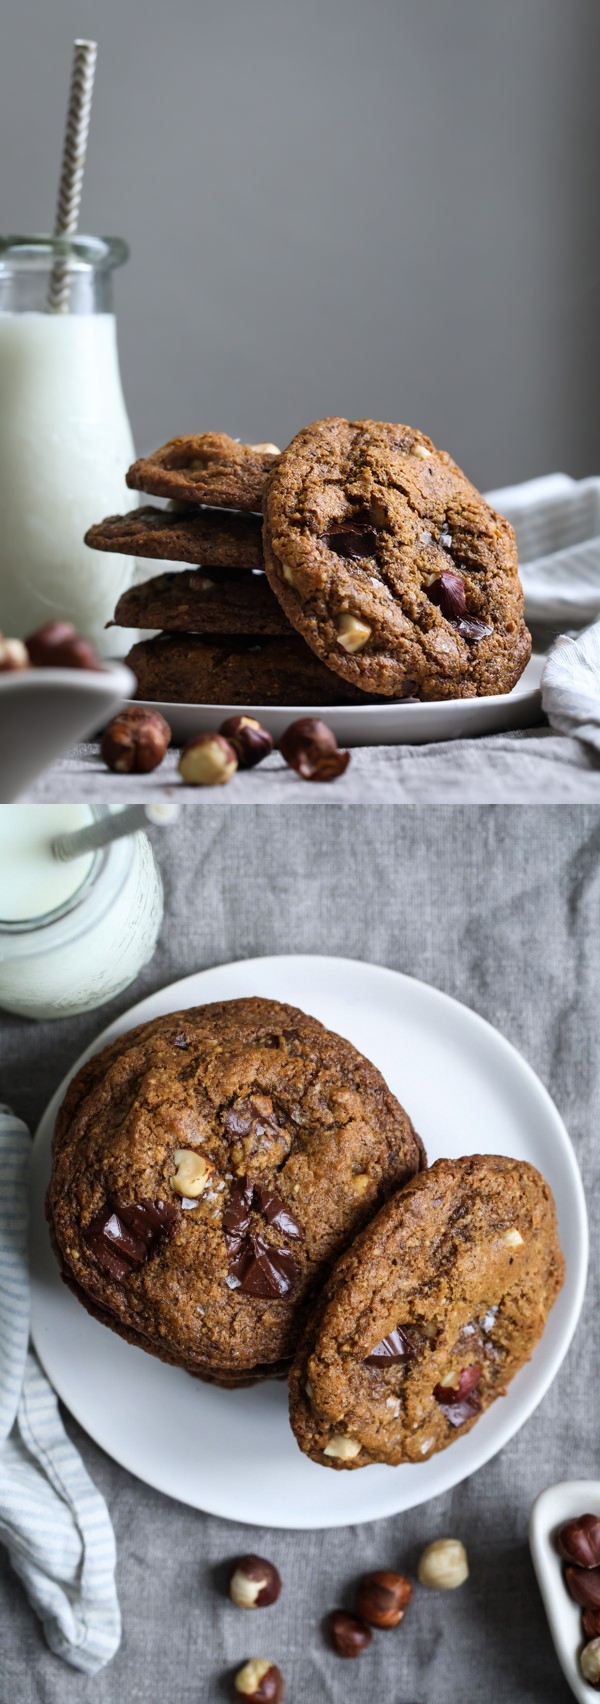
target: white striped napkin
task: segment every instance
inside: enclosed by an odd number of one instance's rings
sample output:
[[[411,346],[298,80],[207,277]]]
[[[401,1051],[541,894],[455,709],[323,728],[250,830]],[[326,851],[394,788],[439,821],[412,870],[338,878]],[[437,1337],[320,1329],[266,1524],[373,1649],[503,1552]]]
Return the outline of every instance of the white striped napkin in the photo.
[[[27,1254],[27,1181],[31,1142],[28,1128],[5,1106],[0,1106],[0,1538],[42,1624],[50,1649],[75,1668],[94,1675],[113,1657],[121,1638],[121,1620],[115,1584],[116,1544],[106,1503],[93,1484],[60,1419],[57,1400],[33,1353],[28,1350],[30,1300]]]

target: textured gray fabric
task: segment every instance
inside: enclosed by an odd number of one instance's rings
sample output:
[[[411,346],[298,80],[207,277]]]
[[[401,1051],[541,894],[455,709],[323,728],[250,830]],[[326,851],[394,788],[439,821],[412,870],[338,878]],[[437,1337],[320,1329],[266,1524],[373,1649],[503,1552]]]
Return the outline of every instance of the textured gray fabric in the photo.
[[[111,1509],[117,1533],[119,1586],[124,1620],[123,1646],[109,1667],[92,1682],[73,1675],[49,1653],[17,1581],[0,1555],[0,1704],[201,1703],[232,1696],[231,1672],[249,1654],[272,1656],[286,1673],[289,1704],[356,1704],[368,1697],[386,1704],[470,1704],[492,1689],[497,1704],[566,1704],[570,1695],[553,1653],[527,1550],[527,1519],[534,1494],[554,1479],[597,1475],[598,1274],[594,1258],[584,1315],[566,1363],[541,1407],[498,1458],[453,1492],[420,1509],[370,1526],[311,1534],[272,1534],[206,1518],[149,1490],[111,1462],[69,1419],[67,1423]],[[579,1153],[592,1217],[592,1249],[598,1246],[600,1059],[597,1046],[600,812],[590,807],[532,809],[342,809],[323,804],[294,811],[191,809],[158,845],[166,887],[166,918],[157,953],[133,989],[103,1011],[38,1027],[0,1014],[1,1095],[33,1122],[69,1063],[115,1013],[171,979],[221,960],[277,951],[330,952],[384,963],[432,982],[482,1013],[521,1050],[553,1094]],[[342,1664],[326,1647],[320,1621],[326,1609],[344,1600],[362,1569],[388,1565],[413,1569],[422,1544],[443,1532],[463,1537],[471,1557],[471,1581],[456,1595],[419,1591],[402,1628],[375,1636],[369,1654],[356,1663]],[[250,1547],[279,1564],[285,1584],[279,1606],[248,1616],[230,1606],[218,1586],[222,1561]]]
[[[177,773],[177,753],[171,750],[158,770],[149,775],[118,777],[104,769],[96,743],[80,744],[50,768],[24,796],[28,801],[86,801],[98,803],[172,799],[209,801],[217,805],[313,805],[317,794],[333,804],[470,803],[577,803],[600,800],[600,758],[578,739],[556,735],[548,727],[540,729],[417,746],[377,746],[354,749],[346,775],[326,787],[301,782],[276,753],[257,769],[238,773],[227,786],[199,792],[180,783]]]

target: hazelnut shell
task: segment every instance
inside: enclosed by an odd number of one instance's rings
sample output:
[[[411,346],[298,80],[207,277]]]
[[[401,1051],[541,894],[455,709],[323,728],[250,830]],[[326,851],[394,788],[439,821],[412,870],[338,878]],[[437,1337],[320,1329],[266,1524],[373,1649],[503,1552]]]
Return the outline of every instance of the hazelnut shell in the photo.
[[[588,1569],[600,1566],[600,1517],[588,1513],[564,1523],[557,1535],[557,1550],[562,1559],[571,1564]]]
[[[328,1615],[328,1628],[331,1645],[337,1655],[346,1659],[358,1657],[371,1644],[372,1634],[369,1628],[358,1617],[338,1608]]]
[[[241,715],[228,718],[220,725],[219,731],[232,745],[237,757],[239,767],[243,769],[253,768],[265,759],[273,750],[274,742],[270,732],[262,726],[258,720],[252,717]]]
[[[103,734],[100,749],[101,758],[110,770],[117,773],[147,773],[152,771],[162,762],[171,738],[171,728],[159,712],[132,706],[118,714],[108,725]]]
[[[361,1580],[356,1599],[356,1605],[359,1617],[370,1625],[380,1629],[387,1629],[397,1626],[403,1618],[412,1596],[412,1586],[410,1580],[404,1575],[392,1571],[380,1570],[369,1573]]]
[[[230,1565],[228,1572],[228,1581],[229,1593],[236,1605],[245,1609],[267,1607],[276,1602],[280,1595],[282,1584],[280,1574],[271,1562],[251,1553],[235,1559]]]
[[[327,782],[335,779],[345,771],[350,761],[350,753],[339,751],[335,734],[323,720],[306,717],[298,719],[287,727],[279,743],[279,749],[287,765],[295,770],[303,780]]]

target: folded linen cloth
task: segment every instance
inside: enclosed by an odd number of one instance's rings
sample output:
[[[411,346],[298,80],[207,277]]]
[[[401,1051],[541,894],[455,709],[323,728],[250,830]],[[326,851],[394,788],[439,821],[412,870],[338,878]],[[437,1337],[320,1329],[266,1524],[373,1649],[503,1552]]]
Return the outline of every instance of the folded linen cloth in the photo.
[[[552,728],[600,751],[600,477],[577,481],[564,474],[555,474],[487,494],[491,503],[512,522],[516,532],[527,619],[534,629],[545,630],[545,644],[555,629],[542,677],[542,704]],[[567,628],[576,632],[571,636],[555,630]]]
[[[577,481],[564,474],[557,473],[488,493],[489,500],[513,525],[516,533],[521,576],[525,592],[526,614],[530,624],[542,623],[547,626],[580,627],[600,616],[600,478],[594,477]]]
[[[600,619],[576,637],[564,635],[557,639],[550,652],[542,675],[542,706],[552,726],[557,732],[573,736],[600,752]]]
[[[42,1624],[49,1648],[74,1668],[93,1675],[111,1659],[120,1643],[121,1619],[115,1584],[115,1539],[106,1503],[93,1484],[60,1419],[57,1400],[33,1353],[28,1350],[30,1299],[27,1254],[27,1182],[31,1143],[28,1128],[5,1106],[0,1106],[0,1538]]]

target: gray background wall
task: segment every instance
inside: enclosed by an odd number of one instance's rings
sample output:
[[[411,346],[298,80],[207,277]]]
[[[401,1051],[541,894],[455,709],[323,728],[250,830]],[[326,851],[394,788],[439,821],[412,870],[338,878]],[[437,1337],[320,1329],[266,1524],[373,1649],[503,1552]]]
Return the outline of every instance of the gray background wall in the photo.
[[[600,465],[599,350],[600,263],[598,62],[600,11],[593,0],[261,0],[3,0],[0,118],[4,229],[48,228],[53,210],[71,41],[76,34],[96,34],[101,46],[82,224],[129,236],[133,259],[119,282],[122,364],[138,448],[149,448],[176,432],[209,427],[283,443],[312,416],[335,412],[410,420],[449,448],[481,484],[496,484],[559,466],[580,474]]]

